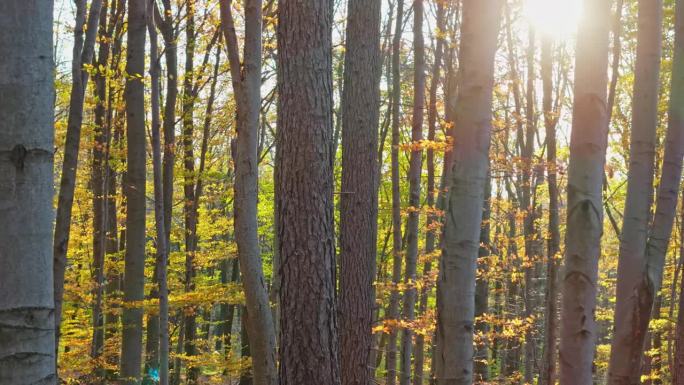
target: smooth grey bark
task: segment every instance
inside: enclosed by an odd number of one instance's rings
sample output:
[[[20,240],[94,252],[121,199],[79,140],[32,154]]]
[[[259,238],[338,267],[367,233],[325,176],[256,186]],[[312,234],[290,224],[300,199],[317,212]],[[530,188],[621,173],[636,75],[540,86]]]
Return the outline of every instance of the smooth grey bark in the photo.
[[[279,381],[281,385],[340,385],[340,377],[335,288],[335,262],[332,151],[333,122],[332,79],[332,36],[333,0],[311,2],[304,6],[299,1],[283,0],[278,6],[277,46],[278,52],[278,95],[277,172],[275,178],[278,242],[281,278],[280,353]]]
[[[489,305],[489,280],[486,278],[489,270],[489,263],[487,260],[491,253],[491,238],[490,234],[491,230],[490,220],[491,216],[491,192],[492,188],[491,177],[491,171],[488,170],[487,180],[485,186],[482,223],[479,241],[480,243],[478,255],[478,267],[483,273],[476,279],[475,298],[475,318],[481,317],[488,313]],[[489,353],[489,347],[485,340],[481,343],[477,343],[475,347],[474,366],[475,383],[485,383],[489,381],[490,374]],[[485,321],[475,322],[475,332],[486,337],[489,327]]]
[[[84,69],[84,64],[91,64],[93,57],[95,44],[102,5],[102,0],[93,0],[86,20],[86,6],[87,0],[76,0],[76,16],[74,32],[74,41],[72,65],[72,85],[70,97],[67,128],[55,223],[53,250],[54,290],[56,343],[54,348],[58,349],[59,345],[64,278],[71,220],[79,152],[81,127],[83,122],[83,114],[85,94],[90,73]]]
[[[267,288],[265,282],[259,244],[257,216],[258,190],[258,138],[260,119],[261,98],[262,0],[244,0],[245,20],[245,36],[243,62],[241,63],[231,6],[232,0],[222,0],[220,4],[222,29],[226,43],[231,72],[231,77],[237,108],[236,118],[237,136],[234,157],[235,162],[234,201],[234,210],[235,238],[238,249],[238,256],[246,302],[246,331],[249,337],[253,369],[253,384],[258,385],[273,385],[277,383],[276,344],[275,328]]]
[[[428,142],[434,141],[436,132],[438,115],[437,106],[437,90],[441,80],[441,70],[445,39],[441,34],[445,30],[446,18],[446,11],[444,2],[438,2],[436,16],[436,28],[438,32],[435,37],[435,46],[434,61],[432,67],[432,75],[429,90],[428,113]],[[428,209],[425,238],[425,253],[428,258],[423,267],[423,277],[429,277],[432,270],[432,256],[435,250],[437,225],[441,222],[439,216],[435,214],[435,197],[438,192],[436,190],[435,159],[434,148],[428,147],[426,151],[427,188],[426,195],[426,205]],[[422,385],[424,376],[425,336],[418,333],[415,340],[414,353],[414,376],[413,385]],[[431,291],[430,286],[424,285],[420,292],[420,298],[418,308],[419,314],[424,314],[427,309],[429,295]]]
[[[684,155],[684,111],[682,107],[684,103],[684,5],[681,1],[677,1],[675,11],[675,38],[670,97],[668,111],[668,123],[660,182],[657,190],[655,214],[652,220],[646,250],[646,267],[645,274],[642,279],[646,281],[649,293],[640,309],[640,317],[647,317],[646,312],[652,308],[661,287],[666,254],[676,213],[677,199],[680,188],[682,168],[682,162]],[[648,320],[641,327],[641,333],[645,333],[648,325]],[[680,375],[678,380],[684,382],[684,378]],[[677,366],[674,371],[681,370],[681,366]],[[680,352],[676,354],[681,359]]]
[[[400,55],[404,0],[397,0],[397,12],[395,22],[395,29],[392,46],[392,87],[391,104],[392,108],[391,123],[391,173],[392,195],[392,237],[393,242],[392,253],[393,257],[392,266],[392,286],[390,294],[390,301],[386,313],[386,321],[393,322],[389,327],[389,336],[387,345],[386,362],[387,373],[386,378],[387,385],[395,385],[397,376],[397,328],[394,324],[399,316],[399,306],[400,294],[398,290],[398,286],[401,280],[402,266],[402,254],[401,205],[399,171],[399,154],[401,103]]]
[[[459,63],[459,94],[454,126],[453,160],[449,176],[449,187],[443,236],[443,250],[437,286],[437,318],[435,362],[435,376],[438,385],[472,384],[473,380],[473,359],[474,305],[477,263],[484,197],[489,161],[494,73],[494,58],[496,50],[500,16],[503,2],[498,0],[464,0]]]
[[[613,385],[628,384],[638,384],[641,380],[641,360],[644,349],[645,334],[650,316],[650,305],[645,318],[640,310],[642,304],[651,294],[647,276],[646,249],[649,223],[653,198],[653,185],[655,170],[656,130],[658,114],[659,76],[661,54],[663,5],[661,0],[639,0],[638,5],[638,23],[635,77],[633,88],[632,118],[630,137],[630,157],[627,184],[627,190],[620,243],[616,294],[615,321],[610,360],[608,383]]]
[[[120,376],[123,384],[128,385],[140,384],[142,352],[144,283],[146,198],[146,147],[144,97],[144,86],[146,27],[146,1],[134,1],[128,3],[128,37],[126,70],[127,78],[125,91],[127,134],[127,168],[124,189],[126,200],[126,249],[124,259],[123,301],[121,363]]]
[[[153,162],[154,200],[154,213],[155,219],[157,263],[156,268],[159,301],[158,332],[158,363],[159,385],[168,385],[169,381],[169,308],[167,274],[167,268],[168,254],[164,216],[164,202],[162,181],[163,177],[160,132],[161,121],[160,112],[160,59],[158,52],[157,32],[154,20],[154,14],[150,11],[147,16],[147,25],[150,38],[150,62],[151,88],[151,114],[152,118],[151,127],[151,142]],[[148,9],[153,10],[154,0],[149,0]]]
[[[378,126],[379,122],[381,59],[380,44],[381,0],[350,0],[347,5],[347,22],[344,67],[344,80],[341,109],[342,127],[342,174],[340,204],[340,278],[339,285],[341,381],[343,385],[369,385],[372,379],[370,356],[372,341],[373,311],[375,300],[373,283],[376,266],[378,197]]]
[[[53,167],[54,133],[53,129],[54,71],[52,38],[53,0],[9,0],[0,2],[0,52],[5,53],[0,56],[0,229],[0,355],[0,384],[28,384],[51,385],[57,382],[56,368],[53,278],[51,249],[53,212]]]
[[[596,338],[595,308],[598,273],[598,262],[603,225],[602,189],[608,128],[608,115],[606,101],[608,84],[607,73],[608,63],[610,0],[584,0],[584,16],[578,28],[576,56],[573,112],[567,192],[567,210],[565,250],[565,270],[563,274],[560,347],[560,385],[592,384],[592,367]]]

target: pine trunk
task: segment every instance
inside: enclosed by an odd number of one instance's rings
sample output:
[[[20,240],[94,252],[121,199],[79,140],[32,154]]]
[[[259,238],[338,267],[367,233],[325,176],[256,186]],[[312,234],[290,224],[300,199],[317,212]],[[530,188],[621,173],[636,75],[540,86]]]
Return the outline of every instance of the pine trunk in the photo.
[[[298,1],[284,0],[279,3],[277,32],[278,56],[278,105],[277,172],[275,180],[276,207],[278,214],[277,224],[281,279],[280,352],[279,380],[281,385],[340,385],[340,376],[335,287],[335,259],[333,193],[332,58],[332,38],[333,4],[331,0],[310,3],[305,7]]]
[[[381,70],[380,41],[380,22],[381,0],[349,0],[347,7],[347,25],[342,104],[342,175],[340,203],[340,326],[341,382],[345,385],[366,385],[372,383],[370,355],[372,340],[373,313],[375,298],[373,285],[376,260],[378,197],[378,131],[380,99],[379,87]]]

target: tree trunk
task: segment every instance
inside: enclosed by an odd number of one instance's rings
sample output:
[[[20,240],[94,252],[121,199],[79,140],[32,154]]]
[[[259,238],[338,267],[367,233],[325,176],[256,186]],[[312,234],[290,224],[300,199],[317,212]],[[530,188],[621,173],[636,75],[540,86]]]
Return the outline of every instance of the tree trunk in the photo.
[[[437,385],[471,384],[473,380],[473,360],[474,302],[477,264],[484,198],[488,167],[491,128],[494,64],[502,2],[498,0],[463,0],[462,40],[460,50],[460,89],[454,129],[453,163],[451,169],[443,240],[444,244],[437,289],[437,319],[435,363]]]
[[[650,293],[647,276],[645,255],[649,223],[653,198],[653,184],[655,169],[656,128],[658,117],[659,74],[661,51],[663,9],[661,0],[639,0],[638,16],[637,53],[633,93],[632,120],[630,137],[630,156],[624,216],[620,245],[616,294],[615,321],[611,352],[608,383],[612,385],[631,384],[639,384],[641,376],[641,360],[644,350],[645,335],[650,317],[651,306],[648,306],[648,312],[645,317],[640,308]]]
[[[164,216],[164,205],[162,181],[162,163],[160,131],[160,58],[158,54],[157,31],[151,11],[148,15],[148,29],[150,37],[150,64],[151,86],[152,130],[153,175],[154,183],[154,206],[157,258],[156,270],[157,275],[159,304],[158,331],[159,350],[158,371],[160,385],[169,385],[169,337],[168,320],[169,310],[167,276],[167,269],[168,251],[166,241],[166,236]],[[150,0],[149,5],[150,11],[154,5],[154,0]]]
[[[401,202],[400,193],[399,166],[399,152],[401,104],[400,56],[403,15],[403,0],[397,0],[397,13],[392,48],[392,92],[391,101],[392,111],[391,124],[392,128],[391,167],[392,201],[392,220],[393,242],[392,283],[390,295],[390,302],[387,309],[386,320],[390,320],[389,329],[389,337],[387,345],[386,362],[387,372],[386,385],[395,385],[397,376],[397,332],[396,321],[399,316],[399,295],[398,286],[401,280],[402,258]]]
[[[681,274],[680,288],[679,292],[678,309],[676,324],[676,330],[674,364],[672,372],[672,385],[684,385],[684,274]],[[684,8],[681,0],[676,3],[676,41],[675,45],[676,49],[675,54],[677,59],[681,59],[682,50],[681,42],[683,25],[681,25]],[[673,76],[672,85],[677,84],[682,87],[682,74],[678,72],[678,79]],[[684,242],[680,242],[680,259],[684,252]],[[680,231],[680,241],[684,241],[684,227]],[[680,214],[684,220],[684,206]]]
[[[35,0],[23,1],[9,0],[0,3],[0,53],[0,99],[0,229],[0,343],[0,384],[53,384],[57,382],[56,370],[54,306],[51,243],[53,212],[53,163],[54,141],[53,130],[54,72],[52,36],[53,32],[53,0]]]
[[[195,6],[194,1],[187,2],[186,41],[185,71],[183,84],[182,108],[184,184],[184,201],[185,239],[185,292],[191,292],[195,289],[194,280],[196,272],[194,264],[196,248],[197,213],[194,209],[196,204],[195,187],[196,176],[195,171],[195,158],[193,149],[194,123],[194,107],[195,99],[194,82],[195,26]],[[191,357],[197,355],[197,350],[195,341],[197,328],[196,319],[196,308],[187,308],[184,313],[184,326],[185,330],[184,351],[186,356]],[[189,385],[196,384],[200,370],[189,362],[186,366],[186,380]]]
[[[53,258],[55,309],[55,335],[56,341],[55,348],[59,349],[59,342],[63,293],[64,289],[64,278],[66,267],[66,258],[68,245],[79,152],[81,127],[83,122],[83,112],[85,95],[89,74],[84,68],[84,64],[91,64],[94,52],[94,47],[98,29],[102,0],[93,0],[86,20],[86,0],[76,0],[76,16],[74,32],[74,41],[72,65],[72,86],[70,98],[66,138],[63,160],[56,216],[53,249]]]
[[[562,318],[560,350],[560,381],[562,385],[592,383],[592,367],[596,337],[595,315],[598,267],[603,220],[602,188],[608,127],[608,115],[606,107],[607,74],[610,0],[584,0],[584,17],[578,29],[577,52],[575,71],[574,102],[568,176],[568,204],[566,242],[566,259],[563,280]]]
[[[436,192],[434,149],[428,146],[426,157],[427,181],[426,204],[429,209],[427,217],[425,241],[425,254],[428,258],[423,267],[423,273],[424,279],[428,278],[432,269],[432,258],[435,248],[437,226],[441,219],[434,213]],[[437,90],[439,86],[444,46],[444,38],[437,32],[435,39],[435,53],[429,92],[428,115],[428,142],[434,142],[438,117],[437,104]],[[423,385],[424,370],[425,338],[423,334],[417,333],[414,351],[414,378],[413,385]],[[444,31],[446,19],[444,2],[438,2],[437,6],[436,25],[437,31]],[[431,286],[424,284],[420,293],[419,314],[424,314],[427,309],[427,304]]]
[[[110,27],[107,23],[108,10],[110,5],[106,0],[99,15],[100,19],[98,35],[100,41],[96,65],[98,69],[94,76],[95,94],[97,100],[94,113],[94,142],[92,154],[91,182],[93,193],[93,231],[92,236],[93,258],[93,276],[94,286],[93,295],[95,299],[93,305],[93,334],[91,346],[91,357],[95,359],[101,357],[104,345],[104,319],[103,304],[105,277],[105,259],[107,239],[107,209],[108,203],[106,194],[108,190],[107,171],[108,156],[107,152],[108,140],[111,131],[106,119],[107,87],[106,76],[98,68],[107,68],[109,59],[109,47]],[[95,377],[101,378],[103,373],[99,366]],[[111,9],[115,9],[115,4],[111,2]]]
[[[646,247],[646,267],[641,278],[648,294],[639,309],[639,317],[645,320],[639,332],[646,333],[653,304],[661,287],[666,253],[672,231],[677,204],[677,199],[680,187],[682,168],[682,162],[684,155],[684,117],[680,107],[684,101],[684,54],[684,4],[677,0],[675,15],[675,50],[672,69],[672,79],[668,115],[668,126],[665,141],[662,171],[656,197],[656,204],[655,213],[649,231],[649,236]]]
[[[488,171],[485,187],[484,197],[483,214],[480,237],[479,238],[478,267],[483,273],[476,279],[475,300],[475,318],[481,317],[487,313],[489,308],[489,281],[486,276],[489,269],[489,262],[487,260],[491,253],[490,225],[491,209],[491,175]],[[474,363],[475,383],[487,383],[489,379],[490,366],[488,362],[488,347],[486,334],[489,328],[485,320],[475,323],[475,331],[482,336],[482,341],[476,343],[475,350]]]
[[[546,312],[545,317],[543,354],[540,377],[540,385],[554,385],[556,377],[557,344],[558,328],[557,324],[558,272],[558,255],[560,251],[559,202],[559,197],[557,177],[557,157],[556,130],[558,111],[554,111],[553,104],[553,65],[551,40],[544,37],[541,47],[541,74],[543,86],[543,110],[546,133],[547,171],[547,177],[549,196],[549,206],[547,252]]]
[[[234,200],[235,224],[235,232],[240,268],[246,299],[246,319],[249,321],[244,323],[251,345],[253,368],[253,381],[255,385],[273,385],[277,383],[277,374],[275,344],[275,331],[268,293],[265,283],[259,245],[257,215],[258,183],[258,143],[261,79],[261,47],[262,7],[261,0],[245,0],[245,36],[244,61],[241,65],[230,0],[225,0],[220,2],[221,8],[222,26],[226,42],[237,109],[237,137],[234,156],[235,164]]]
[[[281,327],[279,380],[281,385],[340,385],[335,288],[335,249],[334,245],[332,123],[332,36],[333,4],[332,0],[310,3],[305,7],[299,2],[284,0],[279,3],[277,32],[278,56],[278,104],[277,173],[275,179],[276,206],[278,213],[278,246],[281,259]]]
[[[382,62],[380,52],[380,22],[381,0],[350,0],[347,6],[347,25],[342,104],[342,174],[340,204],[340,324],[341,380],[343,385],[369,385],[372,379],[369,359],[372,341],[373,311],[375,300],[373,283],[376,263],[378,196],[378,131],[380,99],[379,88]]]
[[[415,307],[417,292],[415,285],[417,276],[418,242],[420,211],[420,206],[422,155],[421,142],[423,138],[422,130],[425,104],[425,61],[423,29],[423,0],[414,0],[413,5],[414,22],[413,26],[414,64],[414,100],[412,120],[411,151],[409,163],[409,202],[407,226],[407,243],[404,280],[406,287],[404,292],[403,315],[404,321],[411,323],[415,317]],[[401,366],[400,385],[409,385],[411,377],[411,360],[413,333],[411,327],[404,327],[401,342]]]
[[[127,166],[125,182],[126,210],[126,245],[123,289],[124,301],[123,317],[121,367],[120,376],[124,385],[134,385],[140,382],[141,372],[143,321],[143,313],[142,302],[144,298],[145,230],[146,204],[146,147],[144,97],[144,82],[146,23],[146,1],[129,2],[128,13],[128,36],[126,72],[128,76],[125,89],[127,134]]]

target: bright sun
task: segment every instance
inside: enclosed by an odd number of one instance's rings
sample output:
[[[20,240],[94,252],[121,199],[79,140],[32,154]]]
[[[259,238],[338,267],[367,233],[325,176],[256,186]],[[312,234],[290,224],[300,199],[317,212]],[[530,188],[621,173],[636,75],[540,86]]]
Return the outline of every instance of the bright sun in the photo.
[[[523,15],[535,28],[539,32],[550,36],[556,39],[565,39],[574,35],[581,16],[582,8],[582,0],[524,0]]]

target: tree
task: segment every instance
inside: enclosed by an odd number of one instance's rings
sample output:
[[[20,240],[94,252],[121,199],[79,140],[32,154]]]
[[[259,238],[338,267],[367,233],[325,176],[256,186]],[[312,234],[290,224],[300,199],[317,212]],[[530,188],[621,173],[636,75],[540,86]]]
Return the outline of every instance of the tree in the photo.
[[[445,224],[443,236],[443,252],[437,286],[437,320],[435,362],[435,375],[438,385],[471,384],[473,380],[473,357],[474,303],[477,263],[486,180],[488,171],[491,128],[494,63],[502,2],[498,0],[464,0],[459,63],[460,89],[454,131],[453,161],[449,177]]]
[[[234,156],[235,162],[235,179],[234,190],[235,234],[238,250],[238,255],[246,299],[246,330],[249,337],[253,368],[254,384],[259,385],[273,385],[277,383],[277,371],[275,346],[276,340],[275,328],[264,277],[259,245],[257,216],[258,182],[258,137],[260,122],[259,116],[261,104],[261,56],[262,4],[261,0],[245,0],[245,29],[244,62],[240,61],[239,48],[231,8],[232,0],[220,1],[222,28],[226,42],[237,109],[237,137]]]
[[[64,277],[71,222],[71,214],[73,203],[80,142],[81,127],[83,122],[83,114],[85,93],[90,73],[83,66],[91,64],[93,57],[95,44],[102,5],[102,0],[93,0],[90,7],[86,25],[86,6],[87,0],[76,0],[76,18],[74,32],[74,41],[72,65],[72,86],[70,98],[68,123],[57,209],[53,249],[54,289],[55,301],[56,347],[59,343]]]
[[[335,287],[335,258],[333,205],[332,102],[332,30],[333,2],[329,0],[309,3],[305,8],[300,2],[285,0],[278,4],[277,46],[278,50],[278,92],[277,173],[275,178],[278,242],[281,275],[280,302],[281,307],[280,358],[279,378],[282,385],[340,385]]]
[[[592,382],[592,367],[596,337],[595,315],[598,266],[603,219],[602,190],[608,127],[608,116],[606,106],[609,21],[610,0],[584,1],[584,16],[578,30],[575,71],[574,96],[568,179],[566,247],[565,254],[565,270],[563,274],[561,315],[562,319],[560,341],[560,384],[588,384]]]
[[[378,157],[379,89],[381,69],[380,42],[380,20],[381,0],[351,0],[347,6],[347,24],[342,107],[342,178],[340,202],[340,330],[341,380],[344,385],[368,385],[372,377],[369,368],[373,364],[369,361],[372,339],[372,319],[375,300],[373,283],[376,269],[378,191]]]
[[[649,291],[645,256],[649,223],[653,198],[653,183],[655,167],[656,128],[658,120],[658,96],[662,30],[662,1],[647,1],[639,0],[637,48],[630,146],[630,157],[627,190],[619,256],[614,329],[609,372],[609,383],[614,385],[638,383],[641,377],[641,361],[644,347],[645,335],[650,317],[651,305],[645,314],[640,311],[641,304],[651,295]]]
[[[437,32],[435,38],[435,51],[429,90],[428,115],[428,142],[434,142],[438,123],[437,98],[437,89],[442,79],[440,78],[445,39],[442,34],[445,29],[446,20],[446,8],[444,2],[437,2],[436,23]],[[426,188],[426,205],[429,211],[427,215],[424,252],[428,259],[423,266],[423,276],[428,278],[432,268],[432,261],[430,257],[435,252],[436,234],[436,226],[440,220],[439,216],[434,213],[436,192],[435,151],[432,147],[428,147],[426,154],[427,183]],[[414,350],[414,385],[422,385],[424,376],[424,350],[425,339],[422,334],[417,334]],[[424,314],[428,308],[428,298],[431,291],[429,285],[424,285],[420,292],[419,313]]]
[[[559,204],[559,197],[557,175],[557,150],[556,129],[559,112],[553,105],[553,98],[554,86],[552,77],[553,71],[552,45],[550,38],[544,37],[541,46],[541,74],[543,86],[543,109],[546,140],[547,181],[549,196],[547,255],[546,310],[544,329],[544,340],[542,364],[542,369],[540,375],[540,384],[547,385],[555,384],[556,372],[557,342],[558,329],[557,324],[558,282],[558,261],[557,257],[560,251]]]
[[[51,384],[56,383],[54,306],[51,243],[53,212],[52,204],[53,188],[53,128],[54,74],[52,29],[53,15],[53,0],[16,1],[12,0],[0,3],[0,51],[4,53],[0,58],[0,164],[0,264],[0,369],[0,383],[7,384],[33,383],[38,384]]]
[[[157,32],[153,13],[149,12],[147,16],[147,25],[150,37],[150,60],[152,123],[151,145],[153,157],[154,204],[157,258],[158,262],[156,266],[157,281],[159,286],[158,290],[159,304],[159,335],[158,339],[159,345],[159,357],[158,368],[160,385],[168,385],[169,377],[169,335],[168,320],[169,312],[167,270],[168,252],[164,216],[164,202],[162,180],[162,163],[160,131],[161,122],[160,113],[160,59],[158,52]],[[150,0],[148,9],[152,9],[155,0]]]
[[[398,290],[398,286],[401,280],[402,264],[402,253],[401,204],[399,170],[399,156],[401,105],[401,80],[400,76],[401,54],[401,36],[403,29],[403,0],[397,0],[397,11],[395,23],[395,30],[392,45],[392,61],[391,130],[391,142],[392,146],[391,153],[392,215],[392,288],[390,294],[390,300],[386,313],[386,319],[395,322],[399,316],[399,306],[400,294]],[[395,325],[390,325],[389,338],[387,345],[386,363],[387,371],[387,385],[395,385],[397,376],[397,329]]]
[[[410,322],[415,319],[415,306],[417,294],[416,286],[417,270],[420,209],[422,154],[421,143],[423,138],[422,129],[424,117],[425,97],[425,53],[423,31],[423,17],[424,9],[422,0],[415,0],[413,4],[414,23],[413,28],[414,37],[413,41],[414,57],[414,85],[413,89],[414,99],[412,122],[411,149],[409,171],[409,209],[407,224],[407,244],[404,281],[407,287],[404,293],[403,314],[405,321]],[[411,377],[411,361],[413,333],[410,327],[403,327],[401,346],[401,366],[400,385],[409,385]]]
[[[144,93],[143,77],[145,68],[146,1],[135,1],[128,4],[128,37],[126,70],[127,76],[125,95],[126,104],[127,142],[127,166],[125,182],[126,208],[126,247],[124,259],[123,301],[121,367],[120,375],[124,384],[134,385],[140,382],[141,372],[143,316],[144,283],[146,201],[146,151]]]

